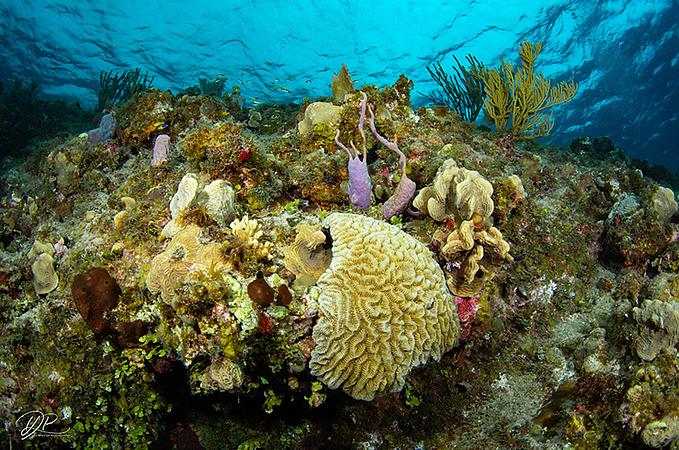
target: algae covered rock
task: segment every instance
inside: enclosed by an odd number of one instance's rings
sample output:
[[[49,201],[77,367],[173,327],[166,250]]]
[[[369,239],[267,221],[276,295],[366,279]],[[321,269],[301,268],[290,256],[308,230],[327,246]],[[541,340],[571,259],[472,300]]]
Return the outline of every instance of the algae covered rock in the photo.
[[[360,215],[334,213],[325,218],[324,225],[329,227],[332,238],[332,260],[329,269],[318,279],[320,317],[313,330],[314,348],[311,354],[310,372],[332,389],[341,388],[355,399],[372,400],[375,396],[402,390],[410,369],[424,364],[431,359],[438,360],[458,342],[459,326],[455,301],[446,287],[443,274],[432,254],[422,243],[392,225]]]
[[[47,294],[57,288],[59,280],[53,265],[54,261],[52,257],[47,253],[40,253],[32,264],[33,283],[36,293],[39,295]]]
[[[679,441],[679,411],[676,415],[668,416],[663,418],[660,420],[649,423],[643,430],[641,435],[644,442],[647,445],[654,448],[661,448]]]
[[[53,158],[54,169],[56,173],[56,181],[58,188],[67,193],[73,191],[78,181],[79,171],[78,167],[75,163],[71,162],[65,153],[59,152],[54,155]]]
[[[244,378],[242,369],[232,360],[228,358],[224,358],[214,361],[202,375],[200,381],[201,387],[209,391],[231,391],[237,389],[243,384]]]
[[[667,205],[664,201],[668,199],[663,195],[663,201],[660,205],[656,202],[647,203],[635,195],[624,194],[612,207],[605,222],[604,233],[602,237],[603,251],[602,255],[607,262],[628,267],[645,265],[650,259],[665,249],[669,243],[673,233],[673,227],[667,221],[673,210],[672,205]]]

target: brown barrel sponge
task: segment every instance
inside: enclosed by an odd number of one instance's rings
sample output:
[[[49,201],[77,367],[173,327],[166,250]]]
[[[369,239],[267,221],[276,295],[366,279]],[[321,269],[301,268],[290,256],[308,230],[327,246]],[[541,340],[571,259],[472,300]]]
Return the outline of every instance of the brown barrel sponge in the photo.
[[[104,268],[95,268],[87,272],[77,275],[74,280],[72,286],[72,294],[78,311],[94,334],[97,336],[102,336],[108,334],[112,331],[112,316],[111,311],[117,306],[120,293],[120,289],[115,279],[114,280]]]

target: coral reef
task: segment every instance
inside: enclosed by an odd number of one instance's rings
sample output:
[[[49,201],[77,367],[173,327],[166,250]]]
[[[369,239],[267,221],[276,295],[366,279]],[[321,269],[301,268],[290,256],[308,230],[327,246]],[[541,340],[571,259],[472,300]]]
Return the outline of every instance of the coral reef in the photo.
[[[443,276],[430,251],[411,237],[392,226],[363,216],[335,213],[326,218],[324,225],[329,227],[333,242],[331,266],[317,281],[321,292],[318,300],[321,316],[313,331],[315,346],[312,352],[310,363],[311,372],[331,388],[341,388],[356,399],[371,400],[377,395],[400,391],[410,370],[432,359],[437,360],[457,343],[459,328],[455,303],[446,289]]]
[[[308,104],[244,106],[245,95],[216,76],[178,94],[149,89],[112,108],[117,124],[109,139],[91,143],[83,132],[92,125],[34,144],[35,154],[0,174],[0,412],[5,424],[0,439],[16,447],[149,448],[185,443],[206,448],[294,449],[337,445],[354,448],[629,448],[676,445],[677,392],[676,315],[679,292],[679,232],[674,194],[640,172],[607,138],[581,138],[565,149],[478,129],[445,107],[411,109],[412,82],[403,75],[391,87],[357,86],[330,100],[339,115],[332,124],[318,124],[304,137],[295,130]],[[50,430],[68,433],[22,441],[17,419],[30,410],[56,415]],[[365,147],[365,158],[352,151],[371,185],[360,189],[368,204],[357,215],[351,169],[337,137],[349,149]],[[150,151],[163,134],[171,139],[172,151],[163,163],[153,166]],[[413,202],[418,212],[408,208],[415,184],[423,186]],[[375,132],[361,134],[362,118]]]

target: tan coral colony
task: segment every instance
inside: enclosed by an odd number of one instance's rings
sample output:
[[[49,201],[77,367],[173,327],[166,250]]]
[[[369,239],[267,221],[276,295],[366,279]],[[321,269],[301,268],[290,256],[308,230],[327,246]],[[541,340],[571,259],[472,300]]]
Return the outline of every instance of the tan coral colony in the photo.
[[[430,251],[421,242],[394,226],[368,217],[353,214],[333,213],[326,218],[323,225],[329,228],[332,239],[332,260],[329,268],[318,280],[320,317],[312,332],[315,345],[310,362],[311,372],[330,388],[340,388],[356,399],[371,400],[378,395],[400,391],[410,370],[425,363],[430,359],[437,360],[457,343],[459,332],[456,304],[446,285],[443,273]]]

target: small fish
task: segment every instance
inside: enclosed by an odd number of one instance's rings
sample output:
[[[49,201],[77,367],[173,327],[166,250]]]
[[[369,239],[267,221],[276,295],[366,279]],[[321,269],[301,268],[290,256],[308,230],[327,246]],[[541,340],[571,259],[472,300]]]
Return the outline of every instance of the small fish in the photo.
[[[281,86],[277,86],[275,89],[275,90],[287,93],[291,93],[291,91],[286,88]]]
[[[167,124],[166,124],[163,122],[157,122],[153,125],[157,128],[159,128],[163,129],[167,128]]]
[[[253,99],[252,102],[255,105],[263,104],[264,103],[256,99]]]
[[[312,80],[311,79],[307,79],[305,82],[308,84],[312,83]]]
[[[224,77],[224,74],[219,73],[214,76],[218,77]]]

